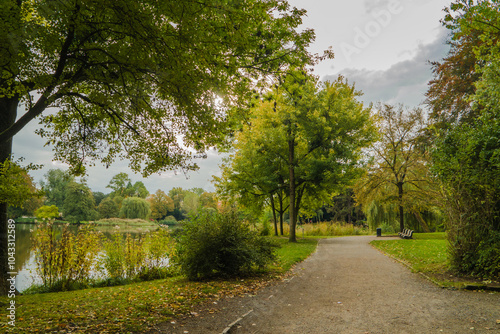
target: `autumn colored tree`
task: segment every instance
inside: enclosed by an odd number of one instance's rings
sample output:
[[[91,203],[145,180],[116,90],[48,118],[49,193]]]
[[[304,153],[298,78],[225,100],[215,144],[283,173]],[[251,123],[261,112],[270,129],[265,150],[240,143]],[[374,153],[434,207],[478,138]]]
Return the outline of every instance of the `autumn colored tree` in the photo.
[[[174,211],[174,201],[162,190],[158,189],[154,194],[148,196],[147,200],[150,204],[151,213],[150,217],[153,219],[158,220],[162,219],[170,213]]]
[[[434,170],[442,183],[446,201],[446,210],[448,214],[448,236],[450,243],[450,262],[457,271],[484,277],[498,277],[500,273],[500,177],[498,171],[500,152],[500,100],[500,80],[498,74],[500,70],[500,11],[497,1],[488,0],[479,2],[456,0],[448,9],[444,22],[449,29],[453,40],[473,36],[479,40],[471,49],[471,53],[476,60],[475,72],[477,77],[474,83],[474,93],[469,96],[468,102],[472,117],[463,122],[457,122],[444,131],[440,131],[435,142],[436,146],[433,154]]]
[[[367,167],[367,174],[358,181],[355,187],[356,200],[367,209],[373,201],[388,204],[394,204],[398,207],[400,232],[405,228],[404,215],[405,209],[411,211],[416,215],[423,226],[424,230],[429,230],[426,224],[421,217],[420,212],[423,209],[416,204],[426,202],[432,205],[429,194],[434,189],[433,180],[430,175],[428,154],[422,144],[421,137],[427,126],[422,109],[408,109],[401,105],[396,106],[385,104],[381,104],[377,106],[379,140],[371,147],[370,152],[371,160]],[[418,201],[420,197],[424,201]]]

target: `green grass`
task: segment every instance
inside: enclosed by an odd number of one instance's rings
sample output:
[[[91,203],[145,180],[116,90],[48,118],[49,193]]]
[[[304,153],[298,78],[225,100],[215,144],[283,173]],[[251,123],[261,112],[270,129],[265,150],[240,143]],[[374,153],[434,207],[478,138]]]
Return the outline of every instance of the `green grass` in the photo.
[[[0,296],[0,316],[3,320],[0,329],[7,333],[53,333],[57,332],[86,333],[122,333],[143,332],[152,329],[154,325],[188,313],[199,304],[216,298],[252,293],[291,268],[295,263],[308,257],[316,248],[317,240],[307,239],[291,244],[285,239],[275,239],[282,247],[277,251],[278,259],[276,264],[264,275],[242,279],[209,281],[203,282],[190,282],[182,277],[177,277],[114,287],[97,288],[66,292],[16,296],[16,326],[12,328],[5,323],[9,299]]]
[[[478,285],[478,279],[473,277],[465,276],[457,276],[450,271],[448,259],[448,244],[445,233],[413,233],[413,239],[387,240],[375,240],[371,242],[373,246],[390,256],[404,263],[414,271],[423,274],[437,284],[443,287],[454,288],[463,288],[469,285]]]
[[[289,243],[287,238],[279,238],[278,241],[281,247],[277,250],[278,262],[280,270],[284,272],[289,270],[295,263],[300,262],[307,258],[311,253],[315,251],[317,246],[318,240],[316,239],[298,239],[298,243]]]
[[[447,260],[447,242],[443,233],[433,233],[421,234],[413,233],[414,239],[388,240],[377,240],[370,242],[373,246],[407,264],[416,272],[428,273],[441,272],[446,271],[448,267]]]

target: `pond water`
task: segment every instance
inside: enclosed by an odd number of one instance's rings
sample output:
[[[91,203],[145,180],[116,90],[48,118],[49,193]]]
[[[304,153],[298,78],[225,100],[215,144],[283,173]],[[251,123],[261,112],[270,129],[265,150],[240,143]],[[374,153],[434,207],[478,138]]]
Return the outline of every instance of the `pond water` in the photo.
[[[33,284],[38,284],[42,283],[41,279],[36,273],[36,265],[34,252],[31,249],[31,236],[38,226],[35,224],[30,224],[16,223],[16,253],[15,257],[16,286],[17,290],[21,292],[25,290]],[[124,227],[118,228],[114,226],[97,226],[96,230],[101,232],[108,237],[116,233],[124,234],[128,233],[135,237],[141,234],[157,229],[157,227]],[[69,228],[74,233],[78,231],[78,226],[72,224]],[[63,226],[59,225],[54,228],[62,230]]]

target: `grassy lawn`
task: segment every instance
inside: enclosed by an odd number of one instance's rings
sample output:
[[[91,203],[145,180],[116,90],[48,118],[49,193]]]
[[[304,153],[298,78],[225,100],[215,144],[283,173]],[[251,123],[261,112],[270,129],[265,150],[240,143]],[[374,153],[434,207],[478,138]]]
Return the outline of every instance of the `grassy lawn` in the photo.
[[[371,242],[372,245],[386,254],[404,263],[412,269],[412,271],[421,273],[425,275],[437,284],[444,287],[453,288],[464,288],[467,286],[482,286],[486,283],[477,278],[465,276],[456,276],[449,270],[447,249],[448,245],[446,238],[445,233],[413,233],[413,239],[387,240],[375,240]]]
[[[268,272],[260,276],[242,279],[199,282],[190,282],[181,277],[139,283],[115,287],[98,288],[75,291],[21,296],[16,296],[16,327],[6,325],[8,299],[0,296],[1,331],[8,333],[53,333],[57,332],[86,333],[119,333],[142,332],[152,328],[156,324],[190,312],[196,306],[203,302],[225,296],[251,293],[282,275],[296,263],[306,258],[316,249],[317,240],[307,239],[291,244],[285,239],[277,239],[282,246],[277,252],[279,260]]]
[[[371,244],[385,253],[409,265],[414,271],[428,274],[433,273],[447,271],[447,241],[444,233],[413,233],[414,239],[388,240],[376,240],[371,242]]]

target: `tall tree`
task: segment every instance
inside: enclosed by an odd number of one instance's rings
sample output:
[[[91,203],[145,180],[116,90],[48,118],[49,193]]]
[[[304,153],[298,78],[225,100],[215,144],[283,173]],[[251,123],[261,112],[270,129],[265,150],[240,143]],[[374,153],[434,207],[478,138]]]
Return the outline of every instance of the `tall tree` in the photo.
[[[84,184],[72,181],[67,185],[63,209],[63,216],[65,220],[72,222],[76,222],[96,220],[98,218],[98,214],[96,210],[94,198],[90,189]]]
[[[59,169],[51,169],[44,175],[44,179],[40,181],[40,184],[45,193],[46,199],[46,205],[54,205],[61,209],[63,207],[66,194],[67,187],[69,183],[74,182],[74,177],[67,172]]]
[[[415,198],[415,194],[427,191],[432,180],[429,175],[428,158],[424,148],[421,144],[421,137],[426,126],[423,112],[420,108],[408,109],[401,105],[395,106],[383,104],[378,106],[379,128],[380,138],[371,148],[370,153],[372,158],[366,176],[359,180],[355,188],[357,201],[368,208],[373,201],[396,204],[399,212],[399,223],[401,232],[405,227],[404,218],[405,208],[409,209]]]
[[[162,190],[158,189],[153,195],[148,196],[147,200],[150,204],[151,214],[150,218],[157,220],[163,219],[170,212],[174,212],[174,201]]]
[[[300,72],[292,72],[282,80],[282,85],[275,90],[253,108],[249,124],[245,125],[242,132],[238,134],[233,169],[226,173],[229,186],[237,189],[241,185],[241,195],[245,196],[245,192],[252,192],[256,196],[266,199],[284,187],[289,190],[290,242],[296,242],[295,230],[298,213],[308,195],[315,198],[319,209],[323,204],[321,198],[327,201],[331,194],[350,182],[359,171],[358,166],[361,148],[369,143],[373,133],[371,125],[370,110],[357,100],[359,93],[342,78],[330,83],[319,84],[315,79]]]
[[[500,273],[500,257],[498,251],[500,247],[500,173],[498,172],[500,164],[500,127],[499,114],[500,79],[498,75],[500,68],[500,11],[497,1],[488,0],[477,2],[457,0],[450,7],[444,21],[450,30],[453,39],[474,36],[481,41],[471,48],[471,53],[477,60],[475,71],[478,77],[474,84],[474,92],[469,98],[469,104],[474,116],[466,122],[455,124],[445,131],[439,131],[433,156],[434,169],[442,183],[446,200],[446,210],[448,214],[448,236],[450,243],[450,262],[455,269],[461,272],[486,277],[498,277]]]
[[[27,124],[39,116],[45,127],[38,131],[55,149],[55,159],[68,163],[73,172],[84,173],[85,164],[97,159],[107,166],[116,159],[128,159],[133,170],[147,174],[181,167],[187,170],[197,168],[190,160],[192,150],[201,151],[222,141],[230,120],[228,106],[238,106],[252,85],[293,64],[309,63],[311,58],[306,49],[314,37],[313,31],[296,32],[306,11],[294,9],[285,1],[248,0],[222,3],[217,0],[198,1],[100,0],[51,1],[3,0],[0,6],[0,163],[10,158],[12,149],[12,138]],[[0,272],[5,273],[6,204],[0,206],[1,225]],[[48,107],[59,107],[55,113],[45,114]],[[225,109],[214,103],[219,97],[223,99]],[[17,118],[19,105],[27,109]],[[4,278],[0,287],[7,289]]]
[[[113,190],[112,195],[113,196],[119,196],[124,197],[128,196],[127,190],[129,183],[131,188],[131,181],[127,173],[122,172],[113,176],[106,188]]]
[[[290,241],[296,241],[295,228],[301,201],[306,193],[315,194],[316,199],[323,195],[325,199],[329,199],[333,193],[350,184],[359,172],[359,161],[361,157],[361,149],[369,144],[373,137],[373,128],[369,108],[364,108],[362,103],[356,99],[361,95],[342,76],[333,82],[327,82],[319,86],[316,81],[302,72],[292,73],[283,78],[282,84],[276,93],[277,111],[282,111],[282,120],[289,155],[285,159],[289,169],[289,184]]]

